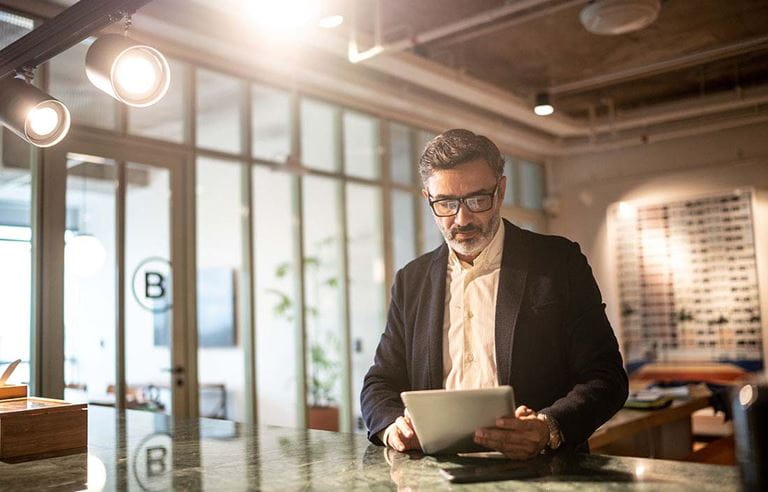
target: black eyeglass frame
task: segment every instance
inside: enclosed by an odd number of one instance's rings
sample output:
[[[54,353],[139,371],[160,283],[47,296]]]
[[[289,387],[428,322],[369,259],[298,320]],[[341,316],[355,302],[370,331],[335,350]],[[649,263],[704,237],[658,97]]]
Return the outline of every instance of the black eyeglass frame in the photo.
[[[496,184],[492,192],[484,193],[476,193],[463,197],[449,198],[445,198],[434,200],[430,194],[428,194],[428,201],[434,215],[438,217],[450,217],[458,214],[462,205],[466,206],[469,211],[473,213],[481,213],[492,209],[495,204],[495,198],[499,189],[500,179]],[[472,210],[466,203],[466,201],[478,197],[491,197],[491,202],[488,208],[481,210]],[[442,215],[437,213],[434,205],[441,202],[445,202],[448,201],[458,201],[455,213]]]

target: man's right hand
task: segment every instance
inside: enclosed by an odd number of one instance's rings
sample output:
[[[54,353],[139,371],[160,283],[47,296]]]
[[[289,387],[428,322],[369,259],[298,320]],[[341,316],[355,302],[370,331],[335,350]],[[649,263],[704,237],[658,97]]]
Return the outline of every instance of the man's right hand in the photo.
[[[406,411],[404,416],[398,417],[388,430],[387,440],[386,445],[395,449],[401,452],[414,449],[421,449],[420,443],[413,427],[412,422]]]

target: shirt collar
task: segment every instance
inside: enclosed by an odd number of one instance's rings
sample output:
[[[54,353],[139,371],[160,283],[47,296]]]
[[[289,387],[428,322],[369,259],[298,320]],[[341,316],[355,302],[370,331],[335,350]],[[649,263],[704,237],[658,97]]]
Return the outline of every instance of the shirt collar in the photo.
[[[460,260],[452,248],[449,247],[449,261],[453,267],[465,270],[474,269],[479,272],[486,271],[490,271],[500,268],[502,256],[504,239],[505,234],[504,232],[505,228],[504,221],[500,220],[499,226],[490,243],[484,248],[471,265]]]

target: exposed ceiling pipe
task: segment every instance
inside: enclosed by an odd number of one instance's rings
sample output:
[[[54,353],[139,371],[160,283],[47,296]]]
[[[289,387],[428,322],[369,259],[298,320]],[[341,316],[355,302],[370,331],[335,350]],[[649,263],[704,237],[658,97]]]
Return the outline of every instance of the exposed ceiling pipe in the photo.
[[[384,53],[401,51],[457,33],[495,20],[552,1],[550,0],[519,0],[513,3],[496,8],[487,10],[468,18],[429,30],[413,36],[389,43],[383,43],[380,38],[370,49],[360,52],[358,42],[356,20],[356,8],[357,2],[352,2],[352,15],[347,54],[348,60],[353,63],[362,62]],[[382,30],[380,11],[374,23],[374,33],[379,33],[379,38]],[[376,0],[377,10],[380,1]]]
[[[686,118],[692,118],[756,106],[768,103],[768,88],[746,90],[741,89],[725,95],[721,94],[714,94],[710,96],[697,98],[677,103],[669,104],[658,107],[651,111],[618,112],[615,118],[599,124],[595,128],[596,133],[608,133],[656,125]]]
[[[613,98],[607,97],[601,100],[606,106],[608,110],[608,121],[609,131],[612,135],[616,134],[615,122],[616,116],[615,104]]]
[[[510,19],[497,22],[461,33],[445,37],[437,40],[437,44],[442,47],[469,41],[476,38],[525,23],[540,17],[546,16],[578,5],[582,5],[588,2],[588,0],[568,0],[561,3],[557,4],[527,13]]]
[[[591,142],[595,142],[597,137],[596,126],[596,109],[594,104],[589,104],[588,109],[589,133],[589,137]]]
[[[381,16],[382,12],[381,0],[374,0],[374,43],[373,47],[361,52],[358,46],[357,15],[357,2],[352,0],[351,8],[350,31],[350,39],[348,45],[348,51],[347,55],[348,59],[351,63],[357,63],[371,58],[383,52],[382,39],[382,31],[383,29]]]
[[[602,152],[624,149],[624,148],[710,133],[750,125],[763,124],[768,122],[768,113],[761,112],[750,116],[732,116],[715,121],[694,123],[686,122],[676,127],[641,133],[631,136],[627,136],[594,143],[588,141],[572,142],[566,142],[552,154],[559,156],[568,156],[580,154]]]
[[[768,34],[743,41],[662,61],[602,75],[549,87],[549,94],[560,94],[585,91],[633,79],[677,70],[745,53],[768,49]]]

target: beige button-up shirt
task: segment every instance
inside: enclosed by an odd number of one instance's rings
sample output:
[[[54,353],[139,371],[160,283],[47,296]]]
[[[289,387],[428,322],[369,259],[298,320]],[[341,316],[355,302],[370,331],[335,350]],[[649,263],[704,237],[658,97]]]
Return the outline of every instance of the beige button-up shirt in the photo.
[[[495,319],[497,296],[504,238],[504,225],[502,221],[488,246],[481,252],[471,265],[460,260],[453,250],[450,250],[446,278],[446,297],[443,328],[443,382],[446,389],[471,389],[486,388],[498,386],[495,346]]]
[[[445,389],[478,389],[498,386],[495,352],[495,314],[505,227],[502,221],[488,246],[482,251],[471,265],[460,260],[450,247],[446,279],[446,296],[443,329],[443,380]],[[377,435],[386,446],[389,434],[395,427],[394,423]]]

